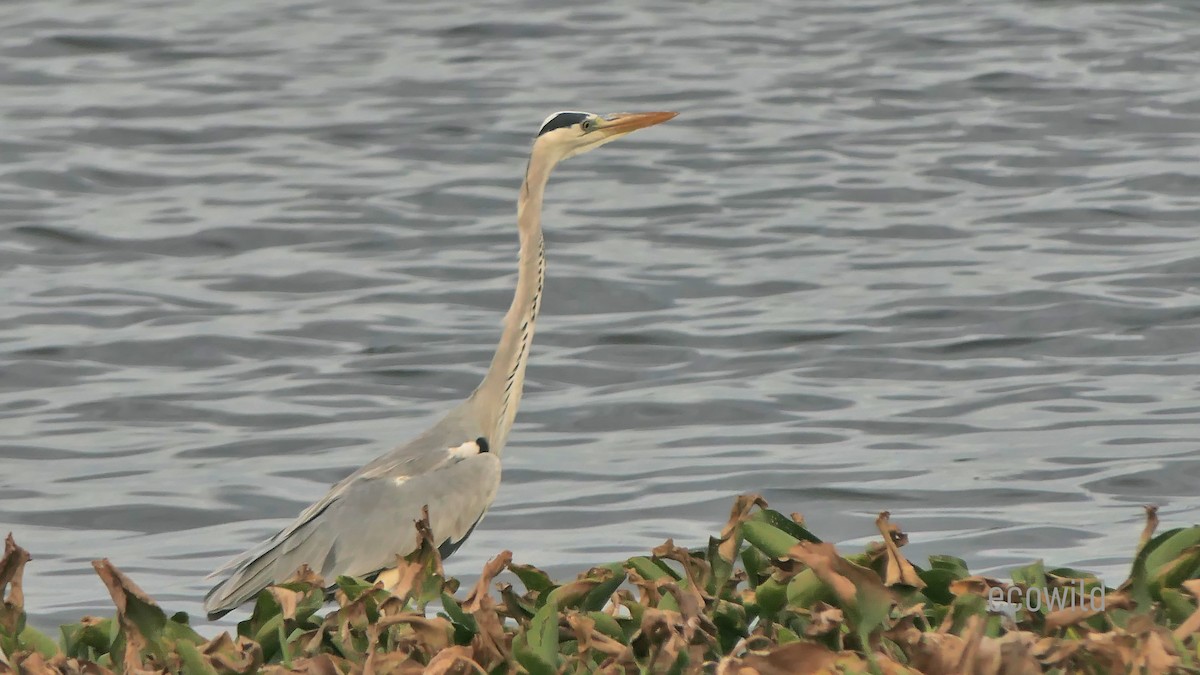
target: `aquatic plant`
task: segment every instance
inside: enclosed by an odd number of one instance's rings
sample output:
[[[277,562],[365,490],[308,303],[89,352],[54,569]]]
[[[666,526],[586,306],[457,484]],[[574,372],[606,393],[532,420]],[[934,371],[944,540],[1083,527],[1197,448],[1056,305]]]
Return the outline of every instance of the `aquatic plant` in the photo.
[[[1091,574],[1071,569],[1045,569],[1040,561],[1014,571],[1010,581],[970,574],[962,559],[932,555],[926,568],[913,564],[900,552],[908,537],[882,512],[876,522],[882,540],[846,557],[811,533],[799,516],[775,512],[757,495],[737,498],[727,526],[701,550],[687,550],[669,540],[646,555],[593,568],[564,584],[502,552],[486,565],[476,585],[460,598],[458,581],[446,576],[426,522],[416,523],[419,548],[373,582],[340,576],[331,587],[308,569],[258,595],[250,617],[237,625],[237,636],[224,633],[210,640],[193,630],[185,613],[168,614],[106,559],[93,564],[116,606],[116,615],[64,625],[57,641],[26,624],[21,580],[29,554],[8,537],[0,564],[0,672],[53,673],[165,672],[201,675],[264,673],[361,674],[456,673],[727,673],[741,675],[795,673],[1144,673],[1199,672],[1200,526],[1157,533],[1157,515],[1152,507],[1126,582],[1109,589]],[[338,608],[322,613],[330,587]],[[496,579],[508,570],[519,587]]]

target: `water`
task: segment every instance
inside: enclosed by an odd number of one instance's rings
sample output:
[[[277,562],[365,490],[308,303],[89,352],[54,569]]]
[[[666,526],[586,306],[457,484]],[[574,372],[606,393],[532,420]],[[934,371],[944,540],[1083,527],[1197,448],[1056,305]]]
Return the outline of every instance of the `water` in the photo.
[[[0,524],[36,555],[26,579],[30,612],[43,626],[110,609],[88,561],[106,555],[169,608],[197,612],[209,569],[277,529],[342,475],[417,432],[475,385],[486,367],[515,274],[515,195],[531,135],[552,110],[681,110],[679,119],[565,164],[550,185],[547,207],[548,288],[523,407],[506,453],[504,482],[492,513],[448,567],[466,577],[503,547],[560,575],[647,550],[669,536],[693,546],[720,527],[735,493],[758,490],[780,510],[803,512],[817,532],[854,550],[872,535],[875,512],[886,508],[912,534],[911,557],[950,552],[997,573],[1038,556],[1122,578],[1148,501],[1173,525],[1197,520],[1200,304],[1200,176],[1195,169],[1200,143],[1200,14],[1192,3],[963,1],[716,3],[342,3],[11,0],[0,5]]]

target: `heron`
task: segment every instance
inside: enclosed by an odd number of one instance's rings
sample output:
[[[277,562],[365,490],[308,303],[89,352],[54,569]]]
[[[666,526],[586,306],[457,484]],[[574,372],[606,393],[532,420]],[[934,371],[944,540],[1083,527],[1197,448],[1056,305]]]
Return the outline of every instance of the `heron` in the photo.
[[[546,117],[535,136],[518,198],[517,219],[519,238],[518,274],[513,300],[504,318],[502,333],[485,377],[472,394],[423,433],[370,462],[332,487],[324,497],[307,507],[283,530],[214,571],[208,578],[225,576],[206,596],[203,604],[210,621],[255,598],[265,587],[285,581],[304,564],[326,579],[342,575],[369,578],[397,564],[398,557],[411,553],[418,546],[413,524],[427,507],[431,533],[443,559],[458,549],[481,521],[494,500],[501,478],[501,459],[522,395],[525,373],[544,288],[545,257],[541,218],[544,191],[553,168],[565,159],[587,152],[628,134],[675,118],[676,112],[617,113],[604,115],[564,110]]]

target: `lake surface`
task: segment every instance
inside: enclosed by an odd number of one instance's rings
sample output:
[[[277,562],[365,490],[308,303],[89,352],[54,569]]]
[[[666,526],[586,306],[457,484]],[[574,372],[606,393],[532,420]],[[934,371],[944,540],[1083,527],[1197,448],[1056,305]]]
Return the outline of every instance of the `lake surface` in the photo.
[[[0,525],[36,556],[26,575],[29,611],[41,626],[112,610],[89,560],[107,556],[168,608],[198,613],[209,570],[279,528],[341,476],[418,432],[473,388],[486,369],[516,274],[515,198],[530,141],[542,117],[555,110],[680,110],[680,118],[565,164],[552,179],[546,204],[548,286],[521,413],[506,450],[504,484],[489,516],[447,567],[467,579],[501,548],[562,576],[675,539],[696,546],[720,528],[736,493],[759,491],[779,510],[803,512],[818,535],[858,550],[883,508],[911,534],[910,557],[948,552],[996,574],[1038,557],[1122,578],[1148,502],[1160,503],[1165,526],[1200,519],[1200,170],[1200,11],[1193,2],[891,1],[722,3],[382,2],[220,2],[7,0],[0,12]]]

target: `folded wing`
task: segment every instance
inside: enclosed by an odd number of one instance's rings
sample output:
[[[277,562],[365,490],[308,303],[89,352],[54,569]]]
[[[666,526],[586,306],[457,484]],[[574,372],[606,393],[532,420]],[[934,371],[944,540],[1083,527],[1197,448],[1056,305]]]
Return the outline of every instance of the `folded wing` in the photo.
[[[345,481],[259,549],[228,564],[224,570],[233,569],[231,575],[207,594],[204,604],[211,620],[247,601],[271,584],[283,582],[304,563],[329,581],[338,575],[367,576],[396,564],[396,555],[404,556],[416,549],[415,521],[421,517],[422,507],[427,506],[435,544],[445,551],[453,551],[465,540],[493,501],[502,475],[499,457],[486,451],[470,455],[460,447],[447,450],[446,459],[422,473],[411,475],[364,474]]]

